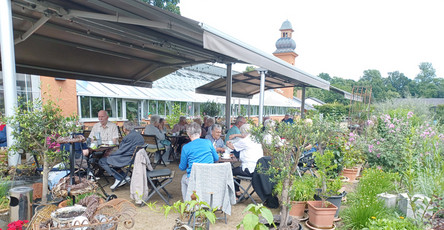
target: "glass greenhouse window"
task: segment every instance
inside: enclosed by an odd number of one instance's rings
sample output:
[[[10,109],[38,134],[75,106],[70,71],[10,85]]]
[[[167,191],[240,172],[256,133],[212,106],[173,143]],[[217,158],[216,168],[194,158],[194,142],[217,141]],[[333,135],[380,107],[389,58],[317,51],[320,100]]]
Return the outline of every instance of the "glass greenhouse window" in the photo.
[[[149,102],[149,112],[152,114],[158,114],[157,109],[157,101],[151,100]]]
[[[101,97],[91,97],[91,117],[96,118],[98,117],[98,112],[103,109],[103,98]]]
[[[81,111],[81,117],[84,118],[91,118],[90,109],[90,97],[84,96],[80,96],[80,100],[81,106],[80,105]]]
[[[164,117],[166,113],[165,112],[165,101],[158,101],[158,115],[162,117]]]

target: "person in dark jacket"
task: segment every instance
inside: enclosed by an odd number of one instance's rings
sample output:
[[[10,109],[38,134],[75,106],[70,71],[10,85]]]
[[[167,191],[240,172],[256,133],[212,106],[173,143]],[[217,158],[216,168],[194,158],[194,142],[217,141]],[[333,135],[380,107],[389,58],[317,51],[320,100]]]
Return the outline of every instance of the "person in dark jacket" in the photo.
[[[115,189],[117,185],[121,186],[125,184],[129,181],[129,178],[123,178],[123,174],[111,169],[111,167],[117,168],[121,168],[126,166],[130,164],[132,156],[136,147],[144,145],[144,139],[142,135],[138,132],[134,130],[135,125],[131,122],[127,121],[123,123],[123,128],[126,135],[122,140],[117,150],[111,153],[108,157],[104,157],[99,160],[99,165],[107,172],[115,178],[115,183],[109,189]]]

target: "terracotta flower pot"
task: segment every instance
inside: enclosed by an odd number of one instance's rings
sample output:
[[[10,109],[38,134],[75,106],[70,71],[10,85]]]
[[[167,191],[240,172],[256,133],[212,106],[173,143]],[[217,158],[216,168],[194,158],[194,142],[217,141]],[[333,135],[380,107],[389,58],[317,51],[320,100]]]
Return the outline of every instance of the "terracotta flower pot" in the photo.
[[[349,182],[354,182],[356,178],[357,177],[359,172],[359,168],[355,167],[351,169],[345,168],[342,170],[342,175],[347,177],[349,178]]]
[[[330,203],[325,207],[325,204],[323,204],[323,201],[307,201],[308,207],[309,221],[311,226],[313,226],[317,228],[332,228],[334,219],[334,216],[338,208],[334,205]]]
[[[302,218],[304,215],[305,208],[306,206],[306,202],[304,201],[291,201],[291,204],[292,206],[289,213],[290,216],[298,218]]]

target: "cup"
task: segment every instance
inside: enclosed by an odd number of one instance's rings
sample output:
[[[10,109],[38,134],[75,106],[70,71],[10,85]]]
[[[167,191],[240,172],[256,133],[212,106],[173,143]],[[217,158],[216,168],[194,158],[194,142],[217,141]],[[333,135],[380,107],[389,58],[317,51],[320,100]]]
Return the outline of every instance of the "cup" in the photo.
[[[91,142],[90,147],[91,148],[95,148],[97,144],[96,142]]]

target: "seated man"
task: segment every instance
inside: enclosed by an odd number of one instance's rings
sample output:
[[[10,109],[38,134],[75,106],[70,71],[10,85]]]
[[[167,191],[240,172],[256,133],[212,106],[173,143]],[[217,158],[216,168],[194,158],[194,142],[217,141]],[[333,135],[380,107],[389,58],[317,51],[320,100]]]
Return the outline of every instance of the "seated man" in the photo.
[[[242,176],[246,176],[250,177],[252,176],[259,158],[263,157],[263,153],[262,144],[255,142],[251,136],[250,129],[250,124],[243,124],[240,129],[242,137],[237,141],[233,143],[230,141],[227,142],[227,146],[235,150],[240,152],[239,160],[242,162],[240,167],[233,168],[233,176],[239,175]],[[242,196],[238,184],[235,183],[236,197]],[[239,184],[241,180],[237,180]]]
[[[150,124],[145,127],[144,135],[152,135],[156,136],[157,140],[157,145],[161,148],[165,147],[165,153],[164,153],[162,158],[165,163],[165,164],[169,164],[169,160],[170,146],[171,143],[168,144],[166,140],[165,133],[164,133],[160,123],[160,116],[156,115],[152,115],[151,117]],[[159,162],[160,155],[161,154],[157,153],[155,155],[155,162]],[[150,144],[146,147],[151,148],[156,148],[156,146],[154,145],[150,145]]]
[[[99,136],[103,144],[109,144],[112,140],[113,144],[118,144],[118,140],[119,136],[118,129],[117,125],[113,123],[108,121],[109,116],[107,112],[103,110],[102,110],[98,112],[98,116],[99,122],[94,125],[89,136],[90,138],[98,140]]]
[[[110,168],[110,167],[121,168],[127,166],[130,162],[133,154],[136,147],[144,145],[144,139],[140,133],[134,130],[135,125],[129,121],[125,121],[123,125],[123,129],[126,135],[122,140],[117,150],[111,153],[108,157],[104,157],[99,160],[99,165],[107,172],[115,178],[115,183],[109,188],[114,190],[118,184],[121,186],[125,184],[129,181],[129,177],[123,178],[122,173],[118,173]]]
[[[179,167],[180,170],[185,171],[185,169],[187,173],[183,175],[181,182],[181,189],[183,197],[185,201],[188,184],[188,179],[190,175],[193,163],[213,163],[219,160],[219,158],[213,145],[209,140],[200,138],[201,132],[201,126],[193,121],[187,128],[187,134],[192,141],[183,146],[181,156]]]
[[[206,135],[205,139],[207,139],[211,141],[217,152],[224,152],[225,150],[225,146],[224,142],[221,137],[222,131],[222,129],[220,125],[216,124],[214,124],[211,129],[212,132]]]

